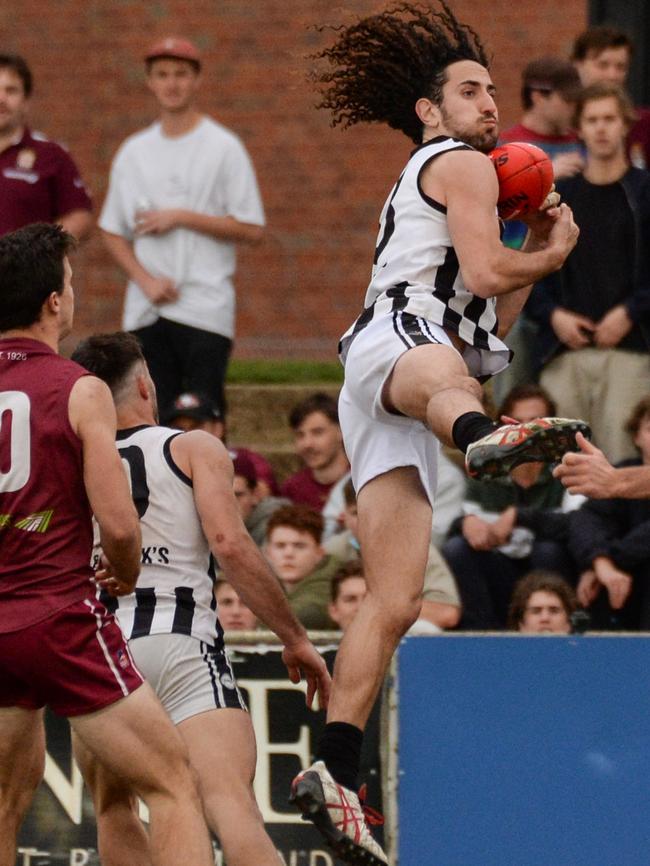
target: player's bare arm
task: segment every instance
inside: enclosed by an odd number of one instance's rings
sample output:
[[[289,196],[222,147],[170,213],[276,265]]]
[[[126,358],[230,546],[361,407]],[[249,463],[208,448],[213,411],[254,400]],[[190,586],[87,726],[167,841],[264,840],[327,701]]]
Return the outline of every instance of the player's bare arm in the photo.
[[[330,681],[324,661],[307,638],[306,632],[291,610],[279,582],[248,533],[239,512],[232,487],[233,475],[232,463],[223,445],[214,437],[202,431],[192,431],[172,440],[171,450],[174,461],[192,479],[195,503],[208,542],[224,573],[248,607],[282,640],[286,647],[283,657],[292,681],[299,682],[301,668],[308,683],[307,701],[309,705],[318,689],[321,707],[327,705]]]
[[[559,215],[558,205],[561,197],[552,189],[540,210],[523,218],[528,225],[528,233],[521,248],[523,252],[532,253],[545,248],[548,242],[548,235],[553,224]],[[519,290],[498,296],[496,300],[496,309],[499,325],[497,336],[502,339],[508,334],[522,310],[533,288],[532,283]]]
[[[165,277],[158,277],[153,275],[142,266],[135,255],[131,242],[124,237],[102,230],[102,236],[107,249],[114,260],[124,271],[130,279],[137,283],[148,298],[155,304],[172,302],[178,299],[179,293],[172,279]]]
[[[91,508],[98,522],[102,549],[111,565],[113,575],[118,584],[118,590],[134,588],[140,570],[141,540],[139,520],[132,500],[127,479],[115,445],[116,415],[110,391],[104,383],[91,375],[79,379],[72,388],[69,400],[69,412],[70,424],[83,443],[84,465],[84,482]]]
[[[447,207],[447,219],[452,243],[457,253],[464,282],[471,292],[482,298],[494,297],[524,288],[560,267],[577,240],[578,231],[569,208],[565,206],[549,211],[546,218],[551,221],[546,241],[539,249],[523,252],[507,248],[501,243],[496,208],[498,193],[498,183],[495,171],[488,157],[476,151],[453,151],[440,156],[426,168],[422,175],[422,187],[425,193]]]

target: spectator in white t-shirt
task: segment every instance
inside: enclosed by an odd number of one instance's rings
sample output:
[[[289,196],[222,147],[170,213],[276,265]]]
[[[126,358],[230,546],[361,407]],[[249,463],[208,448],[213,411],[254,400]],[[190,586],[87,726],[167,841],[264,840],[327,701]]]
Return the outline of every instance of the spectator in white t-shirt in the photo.
[[[224,410],[223,384],[234,333],[235,297],[233,282],[236,242],[257,243],[263,236],[264,214],[252,163],[238,136],[198,110],[195,99],[201,83],[201,57],[196,47],[186,39],[169,38],[152,45],[145,57],[148,88],[156,99],[160,112],[159,121],[129,137],[118,150],[112,166],[109,188],[99,223],[109,252],[128,276],[122,327],[138,335],[157,390],[161,410],[164,414],[178,394],[186,391],[204,393]]]

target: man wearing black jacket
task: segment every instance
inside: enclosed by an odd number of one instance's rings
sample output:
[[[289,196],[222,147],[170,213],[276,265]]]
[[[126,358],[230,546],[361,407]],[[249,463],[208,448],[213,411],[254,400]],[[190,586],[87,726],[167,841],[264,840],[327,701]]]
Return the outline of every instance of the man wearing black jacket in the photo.
[[[581,571],[577,592],[580,604],[590,608],[593,626],[604,628],[650,629],[650,499],[610,498],[586,501],[581,508],[573,514],[570,526],[570,547]],[[640,453],[640,457],[622,462],[621,467],[650,466],[650,395],[638,402],[626,426]]]
[[[574,212],[581,231],[578,243],[561,268],[536,285],[526,309],[540,326],[536,356],[543,368],[539,380],[556,402],[559,414],[576,414],[590,423],[595,442],[613,462],[634,456],[632,442],[621,423],[638,400],[650,390],[650,354],[647,347],[650,334],[650,172],[630,167],[625,152],[625,137],[634,113],[626,95],[614,84],[599,83],[585,89],[577,104],[577,124],[588,153],[584,173],[558,181],[558,191]]]

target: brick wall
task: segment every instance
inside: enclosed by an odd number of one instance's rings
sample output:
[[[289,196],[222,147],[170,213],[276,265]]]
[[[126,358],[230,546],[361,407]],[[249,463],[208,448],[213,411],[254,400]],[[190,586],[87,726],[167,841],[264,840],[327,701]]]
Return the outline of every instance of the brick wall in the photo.
[[[325,113],[314,111],[315,97],[305,79],[309,63],[304,57],[327,39],[307,26],[320,22],[336,22],[385,8],[378,0],[347,0],[343,7],[319,0],[156,0],[71,0],[55,5],[42,0],[24,0],[19,4],[0,4],[0,45],[24,54],[34,69],[36,85],[32,108],[32,125],[69,146],[93,192],[98,207],[104,198],[111,156],[124,137],[152,120],[156,110],[143,85],[141,56],[145,46],[156,37],[176,33],[191,36],[206,53],[202,106],[243,137],[256,165],[269,220],[268,238],[259,248],[241,251],[238,275],[238,340],[236,353],[241,356],[333,358],[335,339],[357,314],[367,284],[379,210],[386,194],[410,151],[410,142],[402,134],[378,127],[331,130]],[[586,0],[519,0],[492,0],[450,0],[460,19],[472,23],[493,55],[492,74],[497,85],[503,127],[518,120],[519,69],[528,59],[545,53],[566,53],[573,35],[586,25]],[[91,331],[118,327],[124,281],[95,235],[77,256],[75,286],[79,296],[75,338]]]

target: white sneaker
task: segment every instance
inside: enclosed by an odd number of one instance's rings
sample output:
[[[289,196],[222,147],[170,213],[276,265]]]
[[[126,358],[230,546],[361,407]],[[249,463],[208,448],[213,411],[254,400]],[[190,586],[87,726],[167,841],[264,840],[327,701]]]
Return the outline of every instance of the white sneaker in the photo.
[[[336,783],[321,760],[296,776],[292,783],[290,800],[302,813],[304,819],[312,821],[332,849],[344,862],[353,866],[388,866],[386,855],[367,829],[366,816],[356,793]]]

